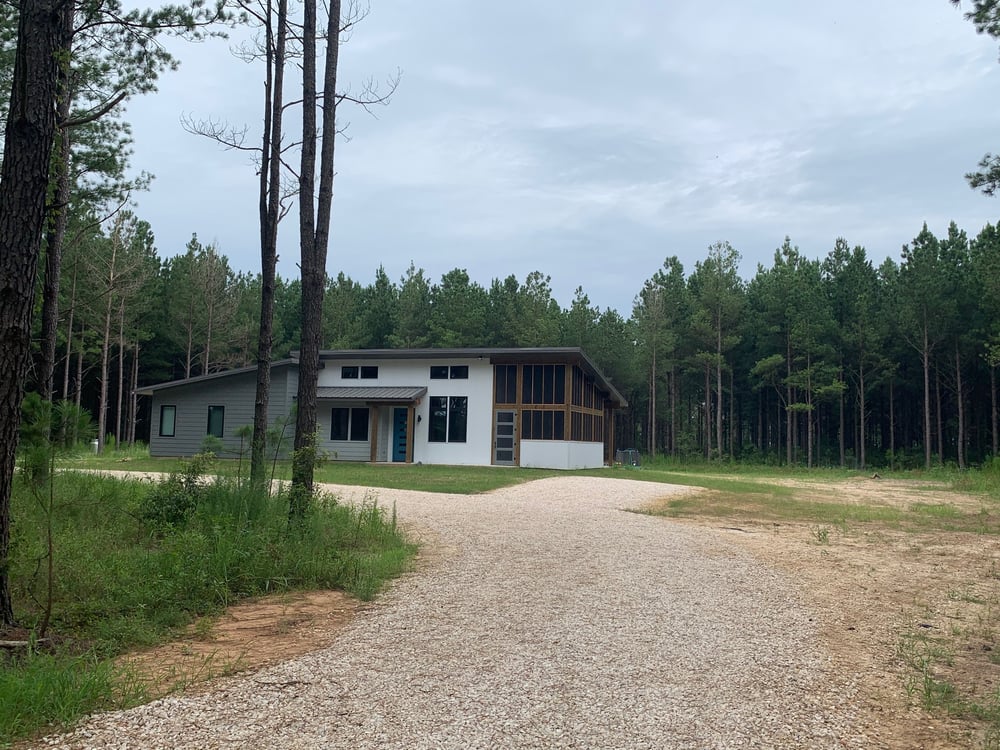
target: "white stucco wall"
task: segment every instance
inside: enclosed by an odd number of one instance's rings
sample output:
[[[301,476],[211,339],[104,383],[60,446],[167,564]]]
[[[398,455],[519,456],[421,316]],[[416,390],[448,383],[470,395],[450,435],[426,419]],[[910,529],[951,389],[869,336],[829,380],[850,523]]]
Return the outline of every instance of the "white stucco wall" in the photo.
[[[465,358],[422,360],[343,360],[325,361],[325,368],[319,372],[318,386],[325,387],[423,386],[428,389],[427,394],[416,407],[416,413],[420,419],[414,427],[413,461],[432,464],[475,465],[490,465],[492,457],[492,428],[493,370],[488,358]],[[428,442],[429,420],[429,399],[433,396],[468,396],[467,438],[465,443],[432,443]],[[469,379],[431,380],[429,368],[433,365],[468,365]],[[342,366],[376,365],[379,369],[377,379],[345,379],[341,378]]]
[[[522,440],[520,444],[520,466],[531,468],[570,469],[599,468],[604,465],[603,444],[586,442]]]

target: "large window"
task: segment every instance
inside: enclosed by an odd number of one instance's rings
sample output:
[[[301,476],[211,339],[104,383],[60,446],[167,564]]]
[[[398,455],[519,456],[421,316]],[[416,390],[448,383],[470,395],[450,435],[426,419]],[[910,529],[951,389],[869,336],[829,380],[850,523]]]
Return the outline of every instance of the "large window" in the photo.
[[[526,404],[565,404],[566,376],[565,365],[523,365],[523,394],[522,401]]]
[[[159,436],[164,437],[175,437],[176,405],[161,405],[160,411]]]
[[[517,403],[517,365],[497,365],[495,368],[495,402],[498,404],[513,404]]]
[[[225,406],[214,405],[208,407],[208,415],[207,434],[218,438],[222,438],[224,434],[224,420]]]
[[[565,440],[565,410],[525,410],[521,412],[522,420],[521,435],[523,439],[536,440]]]
[[[428,438],[429,442],[465,443],[467,439],[468,398],[464,396],[438,396],[429,398],[430,418]]]
[[[369,407],[334,407],[331,414],[331,432],[330,439],[336,441],[367,442],[369,437]]]

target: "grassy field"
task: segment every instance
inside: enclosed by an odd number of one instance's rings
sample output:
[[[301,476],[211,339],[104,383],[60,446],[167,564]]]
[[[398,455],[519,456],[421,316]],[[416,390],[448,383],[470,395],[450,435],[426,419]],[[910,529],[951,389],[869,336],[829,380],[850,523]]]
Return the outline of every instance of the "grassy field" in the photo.
[[[95,475],[61,471],[50,485],[34,486],[19,478],[13,497],[12,580],[15,614],[25,629],[4,634],[0,639],[24,638],[30,645],[0,661],[0,746],[53,725],[63,724],[91,711],[129,705],[145,698],[136,680],[112,666],[115,655],[171,639],[197,617],[215,614],[239,599],[277,592],[308,589],[343,589],[364,600],[373,597],[386,581],[406,568],[416,549],[397,530],[394,509],[367,504],[354,508],[325,497],[316,500],[304,519],[289,523],[287,497],[254,492],[226,478],[203,486],[190,471],[157,485],[147,481],[117,480]],[[45,630],[50,588],[47,568],[52,559],[51,621]]]

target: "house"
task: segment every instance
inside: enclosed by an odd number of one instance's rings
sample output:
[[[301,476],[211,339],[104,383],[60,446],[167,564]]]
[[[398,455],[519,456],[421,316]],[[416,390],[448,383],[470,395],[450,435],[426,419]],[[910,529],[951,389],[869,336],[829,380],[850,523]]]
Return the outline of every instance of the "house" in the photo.
[[[567,469],[597,467],[610,463],[614,453],[613,413],[627,402],[579,347],[547,348],[486,348],[322,351],[317,392],[319,445],[333,460],[463,465],[500,465]],[[248,449],[236,432],[253,421],[256,366],[144,387],[137,392],[152,398],[150,453],[154,456],[188,456],[198,453],[207,434],[221,439],[228,452]],[[272,363],[269,413],[271,421],[290,414],[297,390],[298,360],[294,357]]]

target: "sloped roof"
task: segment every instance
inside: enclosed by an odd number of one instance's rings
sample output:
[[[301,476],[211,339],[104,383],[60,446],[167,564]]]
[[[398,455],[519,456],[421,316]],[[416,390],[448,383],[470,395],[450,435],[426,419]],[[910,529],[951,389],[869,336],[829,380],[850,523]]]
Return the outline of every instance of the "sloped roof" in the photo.
[[[390,387],[386,386],[352,387],[334,386],[334,387],[317,387],[317,398],[327,400],[342,400],[376,402],[413,402],[425,395],[427,391],[427,387],[417,386],[404,386]]]

